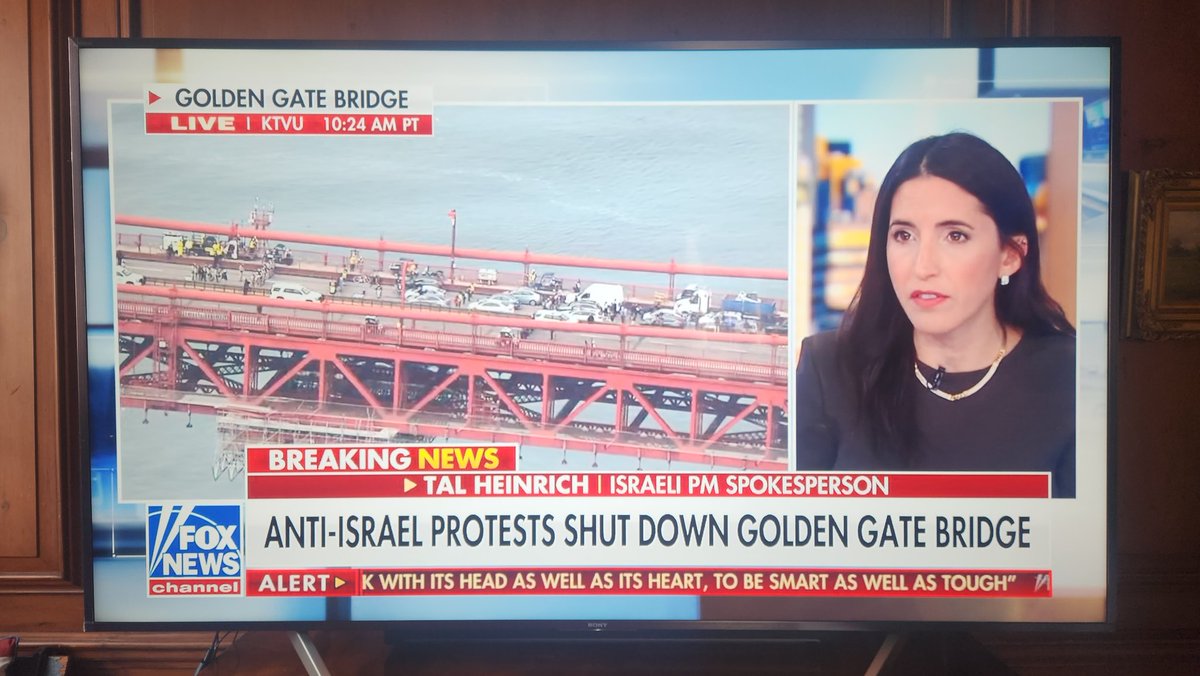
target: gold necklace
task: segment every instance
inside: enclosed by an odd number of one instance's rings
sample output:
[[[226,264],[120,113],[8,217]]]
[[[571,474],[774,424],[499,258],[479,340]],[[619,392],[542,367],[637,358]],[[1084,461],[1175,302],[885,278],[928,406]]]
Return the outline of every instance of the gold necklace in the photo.
[[[919,382],[929,391],[939,397],[952,402],[960,400],[970,396],[982,389],[990,380],[997,370],[1000,362],[1007,352],[1002,347],[987,372],[980,381],[968,389],[958,393],[947,393],[937,388],[927,380],[920,370],[918,362],[914,361],[914,372]]]

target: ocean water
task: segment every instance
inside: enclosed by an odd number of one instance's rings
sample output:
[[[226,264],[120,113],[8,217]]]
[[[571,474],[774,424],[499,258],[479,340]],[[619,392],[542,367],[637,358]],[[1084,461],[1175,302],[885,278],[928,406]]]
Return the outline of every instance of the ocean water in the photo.
[[[457,246],[613,258],[786,269],[788,261],[790,131],[787,105],[728,105],[438,106],[433,138],[147,136],[142,132],[141,105],[113,106],[111,145],[115,211],[122,213],[220,223],[246,220],[256,198],[275,207],[274,227],[283,230],[449,245],[451,236],[449,210],[457,210]],[[701,280],[723,290],[750,290],[781,298],[786,292],[785,283],[748,280]],[[624,281],[667,285],[666,275],[618,275]],[[604,272],[588,270],[588,278],[604,279]]]

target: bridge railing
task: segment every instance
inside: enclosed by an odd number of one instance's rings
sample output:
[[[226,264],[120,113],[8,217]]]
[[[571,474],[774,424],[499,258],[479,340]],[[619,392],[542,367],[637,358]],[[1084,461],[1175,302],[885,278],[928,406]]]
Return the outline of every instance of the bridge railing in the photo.
[[[516,359],[620,368],[635,371],[723,378],[780,385],[788,382],[787,350],[772,350],[773,362],[752,362],[745,359],[723,359],[705,356],[689,356],[595,344],[592,340],[579,344],[482,334],[477,327],[472,333],[455,333],[426,329],[279,315],[268,315],[211,308],[118,300],[119,318],[124,321],[172,322],[204,328],[342,341],[350,343],[385,345],[441,351],[506,356]]]

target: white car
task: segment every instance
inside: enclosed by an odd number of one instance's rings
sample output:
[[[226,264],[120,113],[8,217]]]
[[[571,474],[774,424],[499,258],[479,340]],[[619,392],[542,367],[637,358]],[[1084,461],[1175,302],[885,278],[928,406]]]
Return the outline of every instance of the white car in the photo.
[[[297,301],[314,302],[321,302],[323,295],[299,284],[284,282],[278,282],[273,285],[271,292],[271,298]]]
[[[756,319],[744,316],[740,313],[727,311],[719,311],[704,315],[698,321],[697,326],[700,330],[724,332],[749,333],[757,332],[760,326]]]
[[[533,318],[537,320],[573,322],[578,320],[571,312],[564,310],[559,310],[543,309],[534,313]]]
[[[446,295],[444,291],[437,287],[430,287],[426,286],[414,289],[410,289],[405,292],[405,301],[412,302],[421,298],[436,298],[442,300],[446,300]]]
[[[686,316],[671,309],[664,308],[645,313],[640,319],[640,323],[647,325],[682,328],[687,326],[688,320]]]
[[[508,292],[505,295],[510,298],[516,303],[520,305],[540,305],[544,299],[536,290],[526,287],[521,287]]]
[[[568,310],[573,321],[584,323],[607,322],[608,318],[599,306],[593,303],[585,302],[578,302],[571,305]]]
[[[416,305],[443,308],[449,308],[450,304],[445,298],[439,295],[427,294],[416,297],[409,302],[410,305]]]
[[[468,307],[471,310],[491,312],[504,313],[510,314],[515,312],[514,306],[500,299],[490,298],[485,298],[471,303]]]
[[[145,275],[130,271],[123,266],[116,269],[115,274],[116,284],[145,285]]]

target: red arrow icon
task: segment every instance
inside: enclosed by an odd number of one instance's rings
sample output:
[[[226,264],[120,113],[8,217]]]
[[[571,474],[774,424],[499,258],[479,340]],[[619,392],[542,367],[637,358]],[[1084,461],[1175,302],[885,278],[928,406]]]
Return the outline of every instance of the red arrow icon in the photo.
[[[151,105],[161,98],[160,96],[151,91],[148,91],[148,104],[146,105]]]

